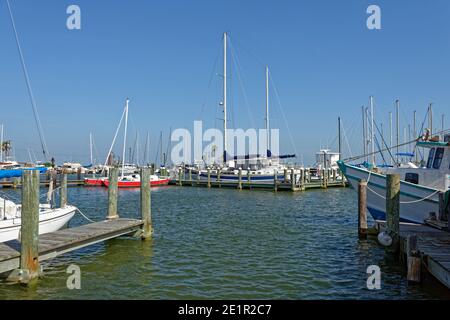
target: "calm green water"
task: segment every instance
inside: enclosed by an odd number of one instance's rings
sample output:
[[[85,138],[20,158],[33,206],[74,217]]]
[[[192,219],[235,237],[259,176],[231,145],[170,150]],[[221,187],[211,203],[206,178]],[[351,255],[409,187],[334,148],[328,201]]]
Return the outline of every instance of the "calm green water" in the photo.
[[[358,241],[356,230],[356,195],[352,189],[330,189],[292,194],[288,192],[244,191],[217,189],[167,187],[152,190],[153,219],[155,232],[153,240],[146,242],[128,238],[116,239],[71,253],[44,264],[45,276],[34,288],[0,283],[0,297],[4,299],[196,299],[204,298],[245,299],[433,299],[450,298],[446,290],[430,278],[420,285],[407,285],[402,268],[373,241]],[[106,213],[107,190],[103,188],[69,188],[69,200],[94,220],[101,220]],[[138,217],[139,190],[119,190],[120,216],[125,217]],[[373,264],[380,265],[382,272],[382,290],[370,291],[366,288],[366,267]],[[73,263],[79,265],[82,273],[81,290],[66,289],[66,268]],[[86,222],[78,214],[71,222],[72,227]],[[8,190],[11,195],[19,195],[18,191]]]

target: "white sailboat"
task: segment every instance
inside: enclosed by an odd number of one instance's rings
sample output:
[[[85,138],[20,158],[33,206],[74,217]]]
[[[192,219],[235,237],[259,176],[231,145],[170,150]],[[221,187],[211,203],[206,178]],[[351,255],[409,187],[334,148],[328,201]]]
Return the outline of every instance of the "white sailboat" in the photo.
[[[242,181],[247,181],[249,175],[251,180],[266,183],[273,183],[275,173],[279,179],[284,178],[284,170],[286,166],[280,163],[280,159],[285,158],[292,158],[296,155],[277,156],[273,156],[270,151],[270,137],[269,106],[269,69],[266,65],[265,72],[266,77],[265,82],[265,89],[266,93],[265,102],[265,124],[267,144],[267,150],[262,154],[238,156],[231,158],[227,152],[227,73],[227,33],[224,33],[223,40],[223,101],[220,103],[223,107],[223,150],[222,164],[213,165],[210,169],[210,179],[216,179],[220,170],[220,178],[223,180],[234,181],[238,181],[239,177],[239,168],[241,168],[242,177]],[[207,170],[196,167],[192,168],[185,168],[186,171],[190,170],[195,175],[200,175],[200,179],[207,179],[208,175]]]

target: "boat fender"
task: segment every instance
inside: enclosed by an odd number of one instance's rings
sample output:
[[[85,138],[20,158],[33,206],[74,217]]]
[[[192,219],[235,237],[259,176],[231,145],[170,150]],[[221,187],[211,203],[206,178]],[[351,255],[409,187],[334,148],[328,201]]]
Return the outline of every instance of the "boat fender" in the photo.
[[[392,238],[387,232],[383,231],[384,232],[379,233],[377,237],[378,241],[382,246],[389,247],[392,243],[393,239]]]

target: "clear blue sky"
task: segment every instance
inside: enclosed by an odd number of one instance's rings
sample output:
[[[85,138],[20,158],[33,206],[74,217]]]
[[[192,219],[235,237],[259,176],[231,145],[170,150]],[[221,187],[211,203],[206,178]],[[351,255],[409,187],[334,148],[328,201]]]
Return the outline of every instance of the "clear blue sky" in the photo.
[[[361,152],[361,106],[368,103],[369,94],[375,96],[377,121],[387,126],[388,111],[393,111],[395,98],[401,99],[403,126],[412,121],[412,110],[417,110],[421,122],[429,102],[434,102],[435,124],[440,126],[440,115],[450,109],[450,2],[446,0],[424,1],[317,1],[234,1],[118,1],[56,0],[38,1],[10,0],[16,22],[50,153],[60,162],[67,160],[87,162],[89,157],[89,131],[93,133],[102,160],[107,151],[123,108],[125,98],[130,97],[130,146],[139,130],[142,151],[146,131],[151,134],[152,159],[161,129],[166,137],[170,128],[192,127],[194,120],[203,120],[211,126],[218,125],[218,102],[221,98],[219,77],[213,73],[220,72],[222,32],[227,31],[241,67],[242,90],[237,71],[230,70],[230,95],[233,125],[238,127],[263,126],[264,94],[264,64],[269,64],[287,120],[286,126],[271,88],[273,125],[280,128],[282,152],[300,154],[308,164],[320,146],[337,147],[335,142],[337,117],[341,116],[353,155]],[[0,0],[0,122],[4,123],[6,136],[14,142],[16,158],[26,160],[29,147],[40,157],[40,145],[29,101],[5,1]],[[382,30],[375,31],[366,29],[366,10],[369,4],[378,4],[382,11]],[[69,31],[66,27],[66,7],[74,3],[81,7],[82,30]],[[120,142],[115,152],[120,152]]]

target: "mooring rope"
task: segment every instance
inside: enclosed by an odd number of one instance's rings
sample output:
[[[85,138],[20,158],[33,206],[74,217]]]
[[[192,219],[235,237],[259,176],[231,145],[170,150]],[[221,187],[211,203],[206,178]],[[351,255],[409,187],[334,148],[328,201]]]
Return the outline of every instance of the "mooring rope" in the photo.
[[[77,211],[88,221],[92,223],[96,222],[86,216],[79,208],[76,208]]]

